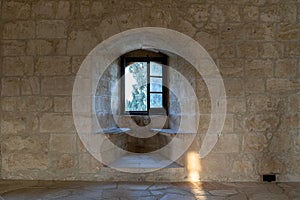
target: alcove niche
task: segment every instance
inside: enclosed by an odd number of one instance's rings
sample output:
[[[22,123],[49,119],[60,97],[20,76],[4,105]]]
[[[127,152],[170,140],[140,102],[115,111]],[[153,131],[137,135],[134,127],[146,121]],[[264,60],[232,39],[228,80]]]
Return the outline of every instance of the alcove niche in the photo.
[[[160,163],[169,162],[168,158],[172,157],[173,151],[179,151],[176,148],[164,150],[159,153],[150,154],[156,152],[168,144],[175,138],[184,140],[192,135],[195,138],[188,150],[200,150],[201,140],[207,129],[204,124],[197,124],[196,118],[199,113],[206,114],[210,114],[210,100],[208,91],[204,81],[201,76],[191,64],[181,57],[172,53],[155,49],[150,49],[144,50],[138,49],[122,55],[118,58],[105,70],[98,83],[95,96],[95,110],[98,121],[103,131],[97,134],[103,134],[116,146],[126,151],[133,153],[134,157],[127,158],[125,153],[114,155],[111,161],[111,166],[116,168],[125,167],[141,167],[141,165],[145,168],[159,168]],[[122,95],[124,91],[124,81],[122,75],[123,60],[125,56],[127,58],[145,57],[152,58],[163,57],[167,58],[167,63],[163,66],[166,70],[165,79],[166,79],[165,86],[169,90],[165,96],[166,100],[166,112],[163,114],[150,113],[143,115],[128,113],[124,113],[124,99]],[[179,76],[170,73],[169,69],[175,70],[186,79],[193,90],[194,94],[192,94],[186,89]],[[168,167],[184,167],[185,163],[185,154]],[[180,92],[175,95],[170,88],[177,88]],[[186,106],[182,110],[180,105],[183,101]],[[198,101],[206,103],[204,106],[199,106]],[[144,127],[142,130],[135,127]],[[140,133],[144,137],[139,137]],[[196,100],[192,95],[196,96]],[[206,120],[206,124],[210,123]]]

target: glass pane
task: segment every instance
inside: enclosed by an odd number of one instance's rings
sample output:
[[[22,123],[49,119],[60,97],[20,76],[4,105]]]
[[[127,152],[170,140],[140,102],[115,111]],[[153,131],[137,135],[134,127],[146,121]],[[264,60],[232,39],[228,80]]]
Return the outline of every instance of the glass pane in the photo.
[[[150,76],[162,76],[162,64],[154,62],[150,62]]]
[[[136,63],[132,63],[125,68],[125,111],[147,111],[147,62],[134,62]]]
[[[155,78],[151,77],[150,80],[150,92],[162,92],[162,78]]]
[[[154,93],[150,93],[150,107],[153,108],[160,108],[164,107],[162,105],[162,94],[160,93],[161,94]]]

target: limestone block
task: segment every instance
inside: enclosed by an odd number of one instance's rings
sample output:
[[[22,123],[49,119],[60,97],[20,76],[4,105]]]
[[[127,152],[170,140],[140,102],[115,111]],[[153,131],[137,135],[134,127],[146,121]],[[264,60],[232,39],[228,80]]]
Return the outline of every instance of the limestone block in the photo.
[[[142,14],[142,21],[134,20],[138,23],[142,23],[143,26],[152,26],[167,27],[168,25],[168,24],[172,23],[175,17],[170,15],[172,14],[168,11],[159,9],[154,12],[153,11],[153,10],[148,8],[144,10],[143,13],[140,13],[138,14]]]
[[[294,152],[298,155],[300,155],[300,134],[299,134],[295,137],[294,144]]]
[[[15,134],[24,133],[26,129],[26,118],[25,118],[22,116],[15,116],[11,114],[6,114],[2,117],[1,124],[1,133],[4,134]]]
[[[276,131],[278,127],[279,123],[280,120],[278,115],[276,114],[256,114],[258,115],[253,115],[246,118],[245,123],[245,128],[250,132],[257,132],[270,131],[268,132]]]
[[[42,79],[41,86],[41,91],[43,95],[71,95],[72,93],[74,79],[73,77],[65,76],[63,77],[45,77]]]
[[[95,34],[94,34],[90,31],[72,31],[69,36],[68,40],[68,44],[67,51],[68,55],[86,55],[98,44],[98,40]]]
[[[217,36],[216,34],[202,31],[203,32],[199,32],[192,38],[194,39],[201,44],[204,48],[209,54],[210,56],[214,58],[217,57]]]
[[[66,40],[62,39],[56,40],[49,40],[35,39],[33,40],[29,40],[27,44],[27,48],[26,53],[29,55],[60,55],[64,54],[65,56],[66,48]]]
[[[236,57],[237,52],[236,47],[235,45],[231,44],[224,44],[220,45],[220,46],[218,50],[218,56],[221,58],[232,58]]]
[[[68,170],[75,169],[75,168],[77,164],[77,162],[74,155],[68,154],[63,154],[59,156],[58,156],[56,161],[55,164],[55,170]]]
[[[290,23],[292,24],[297,23],[297,8],[296,3],[295,5],[293,1],[292,3],[288,4],[284,4],[280,5],[281,11],[282,12],[281,15],[281,21],[283,22]]]
[[[246,5],[248,6],[243,6],[242,11],[243,9],[242,13],[243,13],[242,17],[244,21],[257,21],[259,16],[259,7],[250,5]]]
[[[8,172],[15,172],[19,170],[25,171],[26,170],[44,170],[48,168],[50,163],[49,162],[49,156],[45,153],[10,153],[12,154],[7,154],[3,155],[2,160],[3,158],[2,162],[3,170],[4,170]]]
[[[93,1],[92,4],[91,8],[90,13],[92,17],[102,17],[102,16],[109,11],[106,9],[105,8],[105,3],[98,1]]]
[[[264,156],[260,164],[260,169],[259,173],[262,174],[281,174],[283,171],[284,165],[279,159],[274,156]]]
[[[300,26],[299,24],[295,24],[283,23],[279,25],[278,34],[278,39],[283,40],[289,41],[291,40],[295,40],[299,39],[300,35]]]
[[[243,42],[239,43],[237,47],[238,57],[245,58],[257,58],[258,54],[258,47],[257,43],[253,42]]]
[[[246,93],[261,93],[265,91],[265,87],[266,81],[262,78],[247,78],[245,84],[245,89]]]
[[[4,97],[2,98],[1,99],[1,105],[2,111],[10,111],[12,112],[16,110],[17,101],[17,97]]]
[[[236,134],[222,134],[213,150],[214,153],[239,153],[240,149],[240,143],[241,145],[240,136]]]
[[[53,103],[52,98],[48,97],[41,97],[31,96],[27,97],[20,97],[17,103],[17,110],[23,112],[37,112],[41,111],[43,112],[48,111],[53,108]]]
[[[51,1],[41,0],[33,3],[32,10],[32,15],[37,18],[39,19],[42,18],[53,18],[55,15],[55,1]]]
[[[296,60],[292,59],[281,59],[276,61],[275,70],[275,76],[278,77],[288,77],[295,76],[295,75],[297,72],[297,64]]]
[[[68,153],[76,153],[76,135],[74,134],[51,134],[50,139],[50,150],[51,152]]]
[[[2,18],[5,19],[28,19],[30,16],[30,10],[31,12],[30,3],[28,2],[8,1],[4,1],[3,3],[2,14]]]
[[[21,94],[24,95],[35,95],[40,94],[40,79],[38,77],[32,76],[34,77],[25,77],[21,79]]]
[[[291,112],[300,112],[300,95],[299,93],[295,95],[291,95],[288,100],[288,111]]]
[[[132,10],[129,12],[127,11],[123,13],[119,13],[121,14],[117,16],[117,20],[119,24],[121,30],[123,31],[134,28],[141,27],[143,14],[141,10]]]
[[[41,0],[33,2],[32,11],[32,16],[37,18],[40,19],[63,19],[70,18],[72,15],[72,6],[70,1],[63,1],[65,0],[59,1],[54,1]]]
[[[191,19],[195,22],[197,23],[202,22],[206,22],[209,18],[210,14],[210,10],[209,5],[201,4],[190,4],[187,13],[187,18]]]
[[[102,20],[101,20],[100,24],[98,24],[95,28],[97,35],[103,40],[104,40],[120,32],[120,28],[119,28],[117,20],[113,17],[109,16],[107,16]],[[90,41],[94,36],[90,36],[91,37]]]
[[[264,113],[270,111],[280,111],[282,108],[283,110],[283,100],[277,97],[275,97],[264,95],[252,95],[247,97],[247,104],[248,112],[260,113]]]
[[[29,39],[34,37],[35,35],[35,23],[32,21],[15,21],[13,22],[6,22],[8,23],[4,24],[3,33],[3,39]]]
[[[266,83],[266,87],[268,91],[276,93],[281,92],[286,92],[290,90],[296,90],[300,88],[300,84],[299,81],[295,80],[295,81],[287,79],[279,78],[270,78],[272,79],[268,79]]]
[[[59,19],[63,19],[70,18],[72,15],[72,6],[70,1],[60,1],[57,3],[56,18]]]
[[[257,153],[261,152],[266,148],[268,144],[267,145],[267,140],[265,136],[261,134],[247,134],[244,136],[243,147],[243,152],[248,153]]]
[[[235,22],[239,22],[241,21],[240,8],[238,5],[230,4],[226,5],[225,5],[223,9],[224,11],[225,18],[225,22],[231,22],[231,23]]]
[[[49,148],[49,138],[47,137],[42,137],[39,135],[34,135],[30,136],[10,136],[3,138],[2,151],[4,153],[18,152],[27,153],[44,152],[48,152]]]
[[[227,112],[230,113],[245,113],[246,111],[246,102],[244,98],[227,98]]]
[[[264,22],[280,22],[281,18],[281,8],[282,10],[281,6],[277,5],[268,5],[270,6],[266,6],[261,8],[260,19]]]
[[[219,35],[220,41],[220,43],[224,44],[226,43],[230,43],[238,41],[244,38],[244,34],[242,30],[245,28],[238,24],[229,24],[225,23],[227,24],[221,24],[219,29],[221,34]]]
[[[244,31],[240,31],[244,33],[244,38],[248,40],[254,40],[269,41],[273,41],[275,38],[276,26],[272,23],[245,23],[247,24],[243,24],[243,26],[241,30],[243,30]]]
[[[104,165],[101,163],[89,154],[87,153],[84,154],[80,154],[79,157],[79,172],[82,173],[95,173],[99,171],[99,169]]]
[[[235,78],[237,79],[224,79],[224,84],[226,92],[226,96],[229,97],[234,97],[243,96],[244,94],[244,83],[242,79],[241,79]]]
[[[89,1],[83,0],[81,1],[80,2],[80,6],[79,4],[80,12],[80,16],[83,18],[88,18],[90,13],[90,8],[91,6]]]
[[[26,41],[20,40],[2,40],[3,55],[6,56],[12,56],[21,55],[25,55],[26,43]]]
[[[54,112],[71,112],[72,110],[72,98],[70,97],[54,97]]]
[[[243,77],[244,73],[244,64],[243,60],[239,59],[221,59],[217,62],[219,63],[218,66],[220,70],[222,77]]]
[[[293,145],[292,144],[293,142],[291,134],[286,134],[286,132],[280,132],[273,134],[270,144],[269,149],[272,152],[280,154],[286,153],[291,151]]]
[[[210,20],[213,22],[221,23],[225,21],[225,16],[224,12],[225,10],[219,5],[213,5],[211,8],[211,13]]]
[[[246,61],[245,66],[245,75],[248,77],[272,77],[273,75],[273,62],[270,60],[248,60],[250,61]]]
[[[242,176],[249,177],[253,176],[254,172],[255,172],[254,168],[254,164],[253,162],[255,161],[241,160],[236,160],[238,161],[234,161],[232,169],[232,172],[235,173],[241,174]]]
[[[296,128],[294,129],[299,128],[300,124],[300,114],[298,113],[290,113],[292,114],[288,114],[284,115],[282,120],[281,127],[291,129]]]
[[[72,116],[64,114],[54,113],[44,113],[40,118],[40,131],[43,132],[72,132],[74,131],[74,127],[73,120]]]
[[[259,51],[259,55],[263,58],[281,58],[283,54],[283,48],[282,44],[278,43],[263,43],[259,45],[258,44]]]
[[[227,154],[210,154],[210,155],[201,160],[201,167],[202,169],[200,173],[202,177],[210,179],[210,180],[223,179],[229,176],[231,168],[231,164],[230,159],[225,155]]]
[[[3,74],[6,76],[28,76],[33,75],[33,68],[34,62],[32,57],[27,56],[23,56],[21,57],[5,57],[3,60]]]
[[[300,42],[296,41],[298,42],[287,43],[285,49],[285,54],[288,56],[299,56],[300,54]]]
[[[85,58],[84,56],[72,56],[72,70],[73,74],[77,74],[78,71],[82,63]]]
[[[66,25],[65,21],[61,20],[42,20],[37,22],[37,37],[40,38],[66,38],[67,36],[66,29]]]
[[[2,78],[2,88],[1,95],[4,96],[19,96],[20,94],[20,78],[13,77],[9,77],[7,78]]]
[[[42,57],[38,58],[35,68],[35,74],[40,75],[46,76],[59,75],[66,75],[71,74],[71,58],[66,56],[44,56],[46,57]]]

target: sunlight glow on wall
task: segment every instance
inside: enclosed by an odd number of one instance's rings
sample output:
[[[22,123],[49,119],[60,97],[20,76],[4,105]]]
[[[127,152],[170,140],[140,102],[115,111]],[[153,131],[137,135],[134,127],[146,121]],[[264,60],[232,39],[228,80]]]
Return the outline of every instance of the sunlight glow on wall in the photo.
[[[200,181],[200,177],[201,167],[200,158],[198,153],[194,151],[192,151],[187,153],[186,162],[187,169],[188,173],[188,180],[192,182],[196,182]]]

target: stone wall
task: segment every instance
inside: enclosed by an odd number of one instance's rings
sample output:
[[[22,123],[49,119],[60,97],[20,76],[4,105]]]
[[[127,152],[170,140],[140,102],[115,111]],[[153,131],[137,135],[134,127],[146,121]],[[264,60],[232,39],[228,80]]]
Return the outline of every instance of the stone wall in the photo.
[[[79,67],[84,58],[98,43],[115,34],[133,28],[151,26],[165,27],[179,31],[195,39],[210,53],[220,70],[226,88],[228,107],[228,112],[222,136],[211,154],[201,161],[202,167],[201,176],[202,180],[255,181],[260,180],[260,175],[268,173],[277,173],[279,181],[299,181],[300,141],[299,127],[300,53],[300,0],[187,0],[161,1],[129,0],[107,1],[83,0],[79,1],[67,0],[37,1],[2,0],[1,5],[1,61],[1,174],[3,179],[14,179],[107,180],[118,175],[124,179],[151,180],[174,179],[172,172],[158,172],[154,174],[142,174],[140,179],[135,175],[121,174],[106,168],[89,154],[79,140],[73,123],[71,97],[74,78]],[[202,78],[192,77],[197,95],[204,95],[208,91]],[[199,132],[206,130],[210,118],[204,115],[201,119]],[[209,100],[205,97],[199,97],[200,107],[209,108]]]

